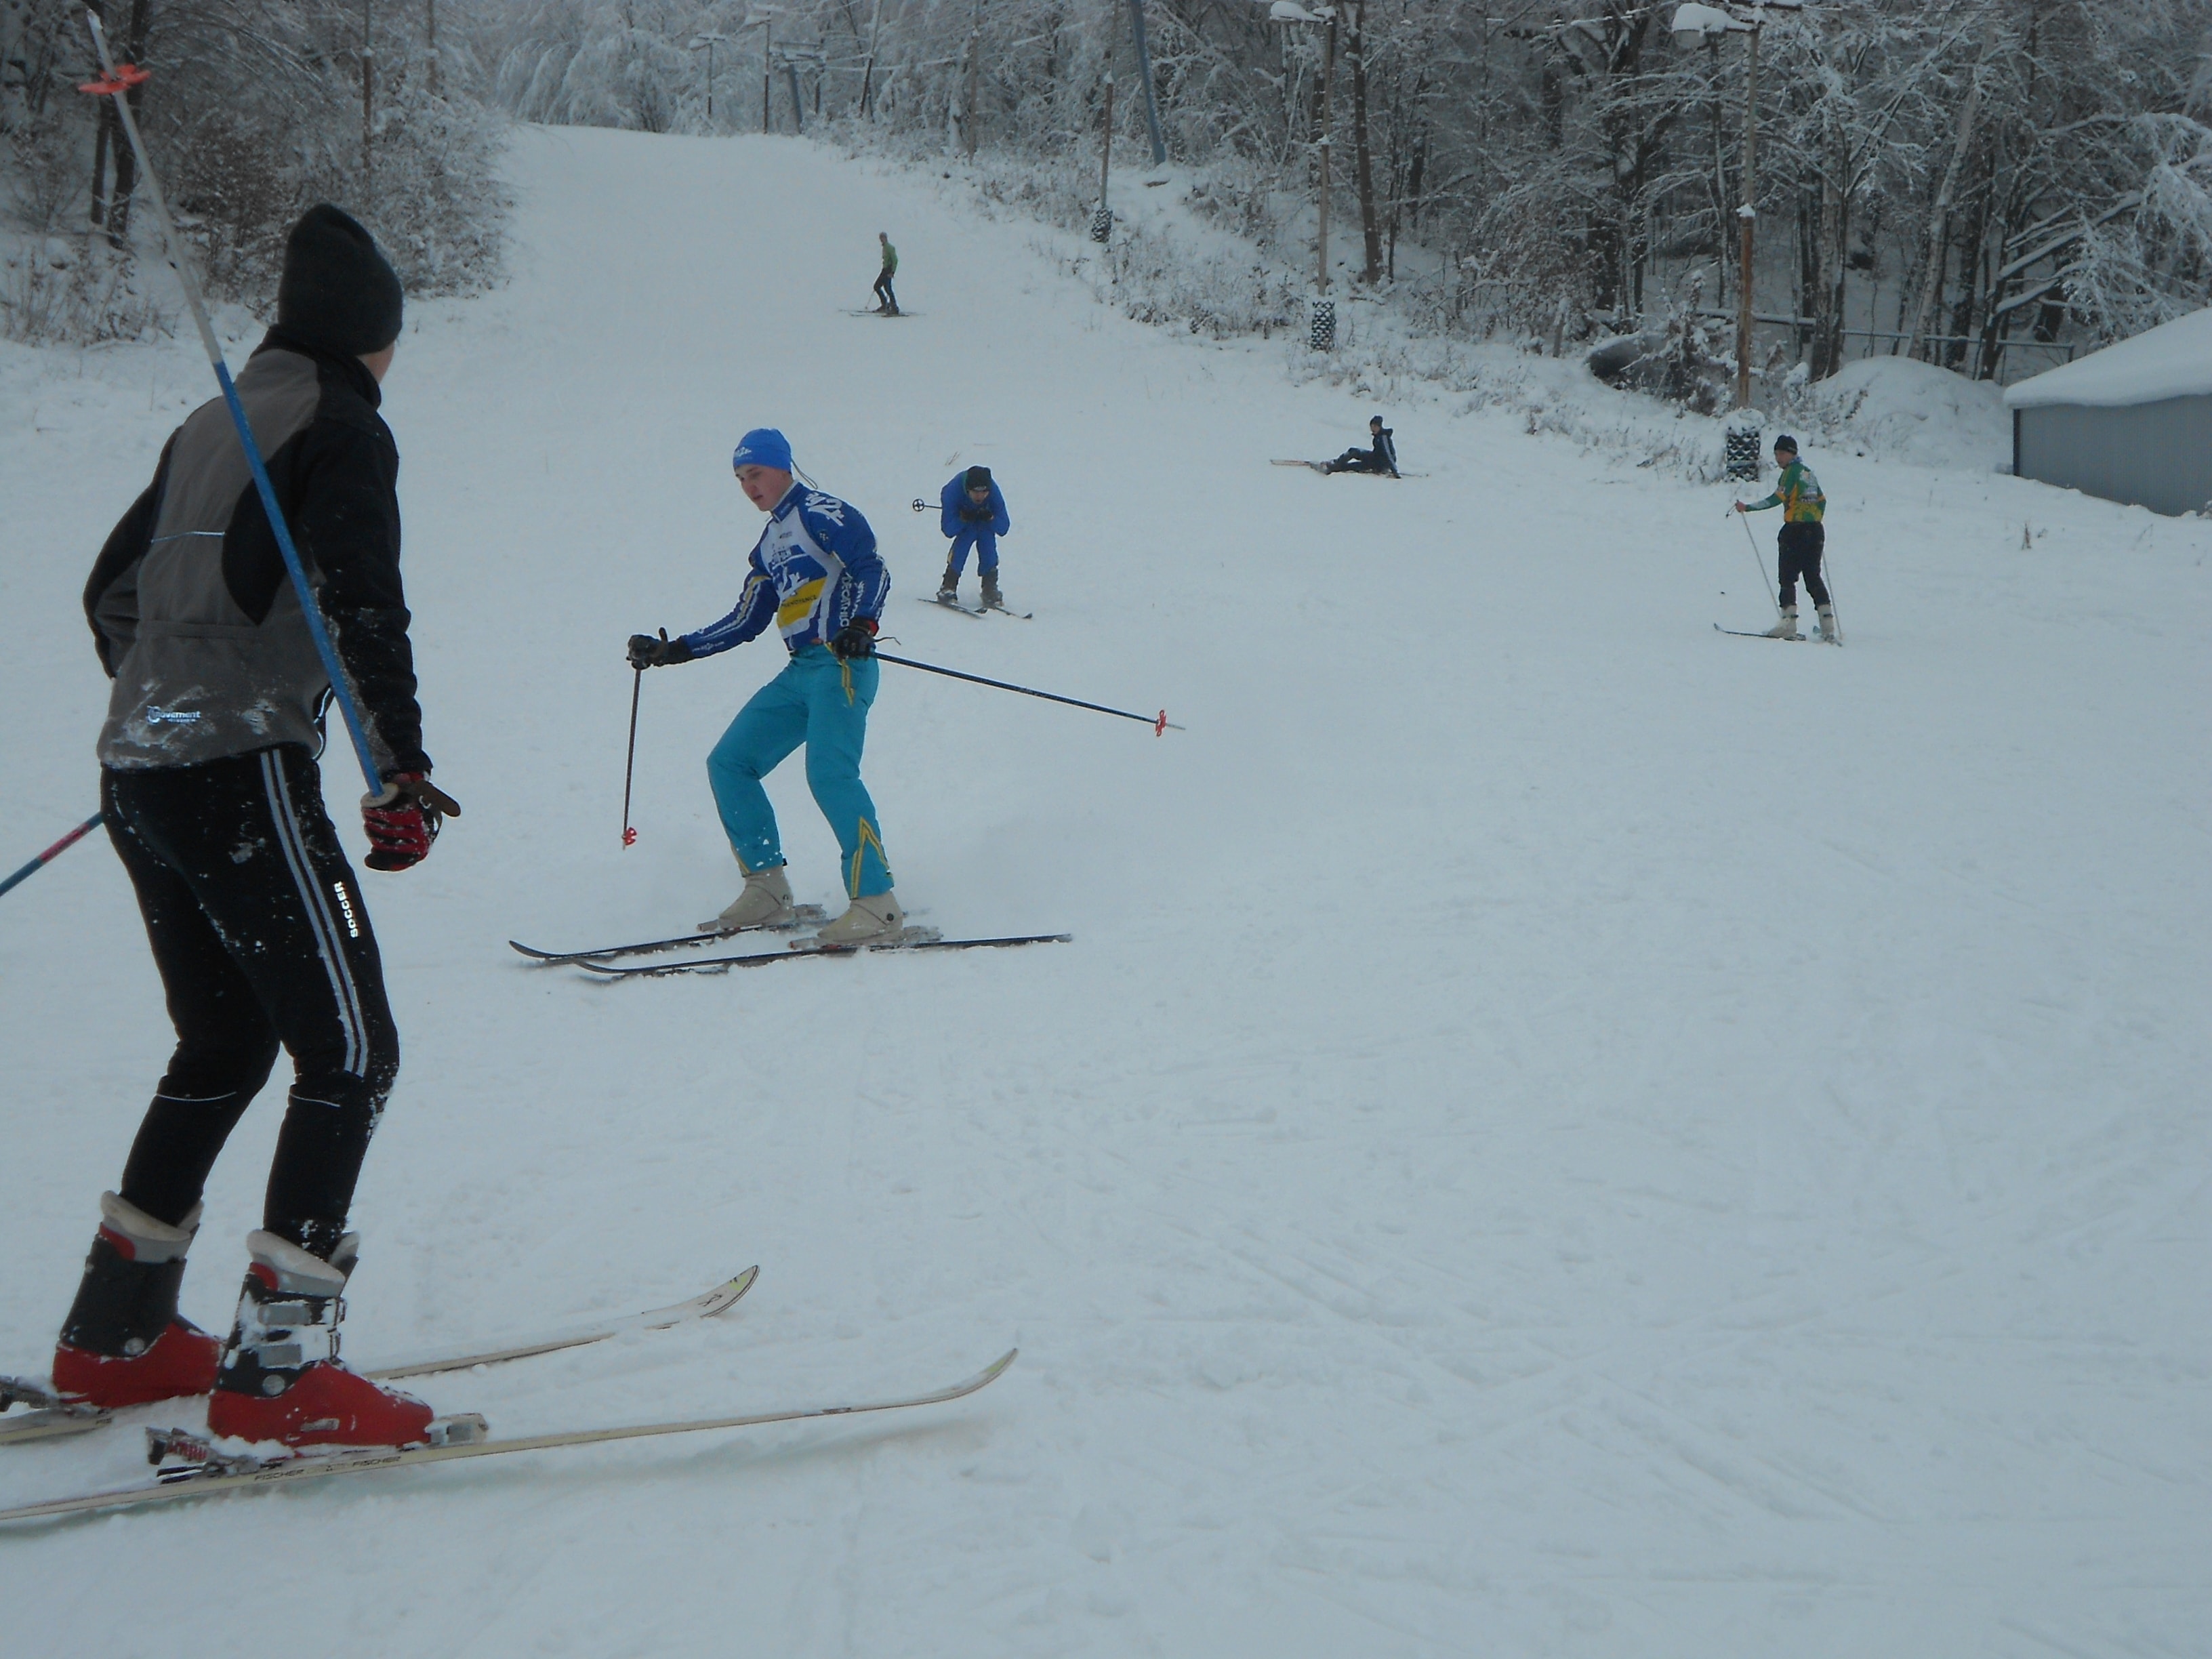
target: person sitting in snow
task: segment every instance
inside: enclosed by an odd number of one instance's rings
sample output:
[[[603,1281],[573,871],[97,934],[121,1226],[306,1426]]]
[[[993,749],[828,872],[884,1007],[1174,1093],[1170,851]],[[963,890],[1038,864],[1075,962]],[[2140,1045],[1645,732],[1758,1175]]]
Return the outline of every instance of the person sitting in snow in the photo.
[[[1786,433],[1775,439],[1774,456],[1780,472],[1773,492],[1756,502],[1734,504],[1738,514],[1783,507],[1785,519],[1778,534],[1778,548],[1780,618],[1767,636],[1801,640],[1795,589],[1801,575],[1814,604],[1822,637],[1830,642],[1841,644],[1828,591],[1820,574],[1824,543],[1825,497],[1814,473],[1800,460],[1796,440]]]
[[[1371,448],[1352,447],[1322,468],[1325,473],[1364,472],[1398,477],[1393,430],[1384,427],[1380,415],[1370,418],[1369,428]]]
[[[973,466],[947,482],[940,493],[941,532],[951,539],[947,564],[936,597],[940,603],[957,604],[957,587],[970,547],[977,552],[982,606],[1003,608],[1004,603],[998,580],[997,537],[1008,533],[1010,523],[1006,501],[988,467]]]

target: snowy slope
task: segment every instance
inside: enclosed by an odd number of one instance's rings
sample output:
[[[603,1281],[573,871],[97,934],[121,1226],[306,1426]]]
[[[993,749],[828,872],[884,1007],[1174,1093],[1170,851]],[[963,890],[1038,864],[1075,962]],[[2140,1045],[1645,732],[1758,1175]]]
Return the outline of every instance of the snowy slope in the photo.
[[[799,143],[563,131],[521,138],[514,283],[486,300],[418,306],[391,380],[430,750],[466,811],[420,871],[368,881],[407,1056],[362,1186],[349,1352],[368,1358],[675,1298],[757,1260],[762,1281],[731,1321],[424,1387],[512,1434],[950,1382],[1018,1340],[1022,1361],[986,1395],[927,1415],[417,1471],[0,1537],[0,1604],[23,1651],[215,1656],[277,1632],[339,1655],[1012,1654],[1831,1656],[2198,1653],[2212,1609],[2212,1340],[2208,1340],[2206,603],[2212,530],[1979,472],[1881,464],[1819,450],[1846,650],[1719,637],[1771,616],[1724,490],[1693,489],[1486,415],[1394,406],[1407,483],[1271,469],[1352,441],[1369,408],[1283,378],[1279,346],[1212,346],[1125,322],[1052,273],[1020,228],[973,222],[908,179]],[[949,933],[1068,928],[1076,944],[1019,953],[799,963],[742,977],[597,986],[506,951],[687,926],[734,891],[702,772],[714,736],[778,661],[772,643],[645,680],[635,848],[617,845],[629,631],[720,616],[758,523],[727,475],[735,435],[767,421],[877,524],[899,583],[888,618],[909,654],[1183,720],[1173,735],[886,668],[867,763],[903,898]],[[167,1046],[157,987],[118,867],[94,842],[0,902],[0,1044],[10,1083],[0,1182],[0,1366],[39,1364]],[[4,864],[94,810],[100,680],[76,605],[86,566],[205,374],[186,343],[82,355],[0,352]],[[922,610],[943,543],[904,503],[980,460],[1006,483],[1006,585],[1033,623]],[[185,1311],[223,1323],[275,1130],[272,1092],[217,1169]],[[128,1433],[0,1455],[0,1504],[132,1476]],[[773,781],[802,896],[834,896],[833,847],[793,763]],[[861,319],[878,228],[900,246],[906,322]],[[335,756],[325,784],[343,823],[357,788]]]

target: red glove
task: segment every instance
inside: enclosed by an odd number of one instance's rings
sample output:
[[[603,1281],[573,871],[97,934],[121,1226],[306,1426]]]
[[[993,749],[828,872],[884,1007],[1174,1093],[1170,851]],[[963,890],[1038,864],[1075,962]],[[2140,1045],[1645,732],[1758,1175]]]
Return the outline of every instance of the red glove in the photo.
[[[363,825],[373,848],[365,861],[370,869],[383,872],[400,871],[416,865],[427,856],[446,816],[459,816],[459,805],[431,782],[425,774],[405,773],[392,777],[381,795],[362,797]]]

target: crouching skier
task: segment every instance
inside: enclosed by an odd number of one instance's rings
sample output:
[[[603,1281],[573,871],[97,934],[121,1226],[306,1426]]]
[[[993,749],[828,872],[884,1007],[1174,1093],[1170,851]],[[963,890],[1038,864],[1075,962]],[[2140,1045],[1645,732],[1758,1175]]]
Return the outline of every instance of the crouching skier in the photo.
[[[948,562],[936,597],[939,602],[957,605],[958,586],[970,548],[977,553],[983,608],[1006,608],[999,583],[998,538],[1010,532],[1010,520],[1004,495],[988,468],[977,465],[949,480],[940,492],[941,532],[951,539]]]
[[[718,917],[697,924],[702,933],[771,927],[791,920],[793,906],[776,818],[761,780],[804,743],[809,788],[839,842],[849,908],[817,935],[825,944],[850,945],[895,938],[904,927],[874,806],[858,770],[881,667],[873,659],[878,621],[891,586],[870,526],[854,507],[794,482],[790,446],[781,431],[763,428],[747,433],[733,453],[733,469],[744,495],[769,519],[750,556],[748,575],[733,611],[718,623],[672,640],[640,634],[629,640],[628,660],[636,668],[684,663],[741,646],[775,623],[791,657],[781,672],[748,700],[708,757],[707,769],[720,817],[745,881],[740,894]]]
[[[285,1443],[401,1446],[424,1439],[430,1408],[354,1373],[338,1361],[342,1294],[359,1253],[347,1222],[357,1176],[398,1069],[398,1046],[364,896],[325,812],[317,759],[330,686],[224,402],[198,408],[167,441],[152,483],[108,537],[84,594],[98,653],[114,684],[100,744],[105,823],[137,896],[178,1041],[100,1226],[55,1353],[57,1390],[108,1408],[212,1391],[207,1422],[214,1434]],[[289,234],[274,325],[235,382],[358,702],[387,788],[362,802],[373,870],[404,870],[424,857],[453,803],[428,781],[400,574],[396,445],[376,409],[402,321],[401,284],[361,225],[327,204],[310,210]],[[178,1317],[179,1291],[208,1175],[228,1134],[270,1075],[281,1043],[295,1069],[233,1331],[224,1344]]]

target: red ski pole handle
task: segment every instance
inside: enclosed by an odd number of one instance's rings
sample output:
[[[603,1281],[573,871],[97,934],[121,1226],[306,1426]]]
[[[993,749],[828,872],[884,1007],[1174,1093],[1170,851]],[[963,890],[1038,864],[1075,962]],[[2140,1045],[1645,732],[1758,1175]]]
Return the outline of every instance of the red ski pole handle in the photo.
[[[77,88],[81,93],[96,96],[123,95],[134,88],[150,80],[150,73],[133,64],[126,63],[116,65],[112,74],[90,82],[80,84]]]

